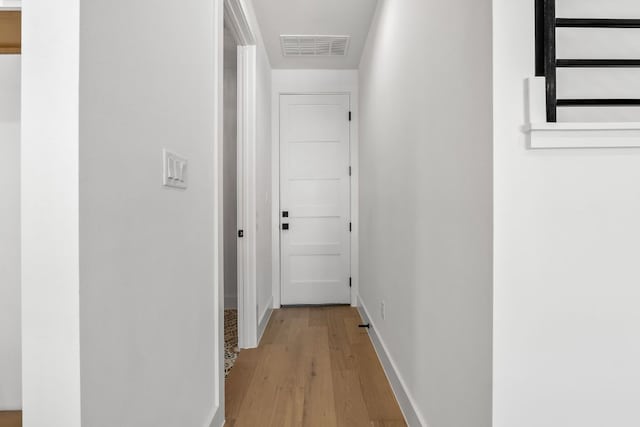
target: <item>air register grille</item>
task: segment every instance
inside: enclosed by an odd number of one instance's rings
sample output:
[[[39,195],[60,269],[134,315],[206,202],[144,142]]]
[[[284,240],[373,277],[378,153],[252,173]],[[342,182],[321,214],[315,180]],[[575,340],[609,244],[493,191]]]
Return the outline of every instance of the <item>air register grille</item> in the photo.
[[[281,38],[282,51],[284,56],[346,56],[348,51],[350,36],[336,36],[314,35],[282,35]]]

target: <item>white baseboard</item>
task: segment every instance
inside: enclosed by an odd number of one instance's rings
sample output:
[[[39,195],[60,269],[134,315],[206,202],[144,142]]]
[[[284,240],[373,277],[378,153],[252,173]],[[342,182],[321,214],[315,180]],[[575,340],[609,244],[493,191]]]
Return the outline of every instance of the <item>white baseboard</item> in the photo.
[[[210,423],[209,422],[209,427],[220,427],[224,426],[225,422],[225,418],[224,411],[221,407],[218,407],[214,414]]]
[[[258,326],[258,340],[257,338],[258,346],[260,342],[268,324],[273,310],[272,305],[273,307],[273,297],[271,297],[264,311],[261,315]]]
[[[368,311],[361,298],[358,295],[358,310],[364,322],[370,324],[368,331],[373,345],[401,409],[401,410],[409,427],[426,427],[427,425],[423,418],[418,411],[414,400],[409,393],[405,382],[400,375],[395,363],[391,357],[382,339],[379,335],[371,318]]]

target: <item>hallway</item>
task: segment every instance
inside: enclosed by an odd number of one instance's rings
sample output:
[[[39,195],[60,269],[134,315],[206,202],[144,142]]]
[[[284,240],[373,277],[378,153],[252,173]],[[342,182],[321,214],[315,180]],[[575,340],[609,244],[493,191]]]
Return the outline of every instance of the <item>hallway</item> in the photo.
[[[123,4],[106,0],[0,0],[0,427],[353,427],[640,427],[640,267],[640,0],[138,0]]]
[[[366,331],[357,327],[361,320],[356,308],[340,307],[286,308],[274,311],[264,336],[258,349],[242,351],[226,382],[226,425],[235,427],[254,426],[405,426],[403,417]]]

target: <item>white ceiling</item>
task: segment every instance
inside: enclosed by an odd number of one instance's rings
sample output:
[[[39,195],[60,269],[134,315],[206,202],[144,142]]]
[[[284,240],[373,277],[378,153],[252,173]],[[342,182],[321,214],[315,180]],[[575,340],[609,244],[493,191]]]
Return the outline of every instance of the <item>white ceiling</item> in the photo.
[[[319,69],[357,69],[378,0],[253,0],[260,28],[269,56],[272,67],[278,69],[294,69],[298,68]],[[280,35],[351,35],[348,55],[343,57],[283,57],[280,41]]]

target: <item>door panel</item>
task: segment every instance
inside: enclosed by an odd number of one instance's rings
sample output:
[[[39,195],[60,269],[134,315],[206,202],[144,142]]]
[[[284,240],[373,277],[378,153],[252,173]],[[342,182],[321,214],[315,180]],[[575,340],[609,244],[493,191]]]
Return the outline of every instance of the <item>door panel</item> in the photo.
[[[350,274],[349,235],[350,205],[349,148],[349,95],[282,95],[280,99],[280,141],[281,223],[290,225],[287,230],[281,229],[282,304],[345,304],[350,302],[349,278]],[[288,211],[288,217],[283,217],[283,211]]]

